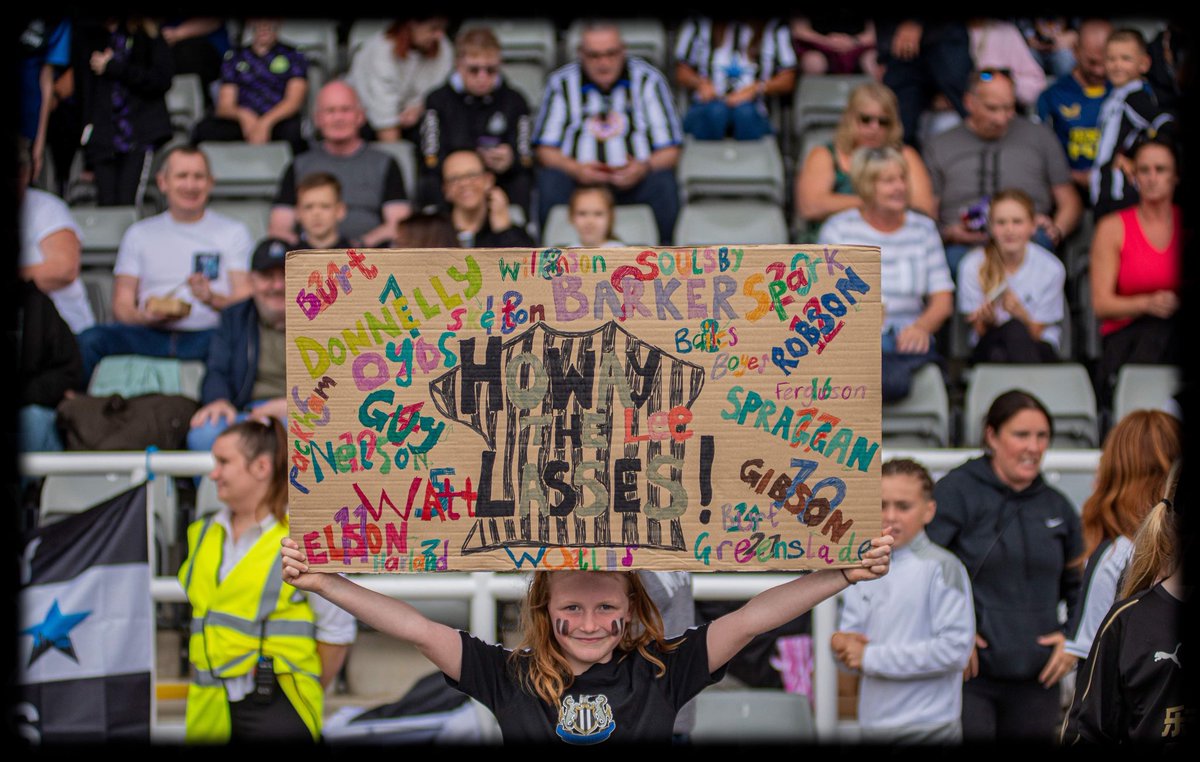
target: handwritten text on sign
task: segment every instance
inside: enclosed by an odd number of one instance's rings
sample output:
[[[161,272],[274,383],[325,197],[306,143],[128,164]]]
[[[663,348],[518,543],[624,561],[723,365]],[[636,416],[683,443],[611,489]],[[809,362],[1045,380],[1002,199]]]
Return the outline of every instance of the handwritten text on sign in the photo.
[[[288,356],[291,534],[322,571],[384,572],[551,569],[795,570],[855,563],[879,530],[880,345],[879,256],[876,249],[849,247],[723,247],[712,248],[565,250],[348,250],[292,252],[288,256]]]

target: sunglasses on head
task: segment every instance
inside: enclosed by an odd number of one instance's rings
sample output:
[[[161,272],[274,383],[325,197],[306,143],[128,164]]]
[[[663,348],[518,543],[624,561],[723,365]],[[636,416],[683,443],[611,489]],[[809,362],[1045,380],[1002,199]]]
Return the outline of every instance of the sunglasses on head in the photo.
[[[977,76],[978,81],[983,82],[988,82],[993,81],[998,76],[1006,79],[1012,82],[1012,73],[1010,69],[1006,68],[986,68],[978,71]]]
[[[486,73],[488,75],[495,75],[499,73],[500,69],[499,65],[470,65],[465,67],[469,75],[477,76],[482,73]]]
[[[892,126],[892,119],[886,116],[882,116],[867,114],[859,114],[858,119],[859,123],[865,126],[873,124],[877,124],[882,127],[886,128]]]

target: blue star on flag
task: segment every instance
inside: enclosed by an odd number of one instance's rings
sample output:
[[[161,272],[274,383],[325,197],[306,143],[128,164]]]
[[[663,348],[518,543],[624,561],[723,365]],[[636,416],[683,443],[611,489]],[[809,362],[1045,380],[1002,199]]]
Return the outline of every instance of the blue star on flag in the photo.
[[[33,646],[28,667],[32,665],[40,656],[51,648],[59,650],[78,663],[70,637],[70,631],[90,615],[91,611],[68,614],[64,614],[60,611],[57,599],[55,598],[44,620],[40,623],[21,632],[33,637]]]

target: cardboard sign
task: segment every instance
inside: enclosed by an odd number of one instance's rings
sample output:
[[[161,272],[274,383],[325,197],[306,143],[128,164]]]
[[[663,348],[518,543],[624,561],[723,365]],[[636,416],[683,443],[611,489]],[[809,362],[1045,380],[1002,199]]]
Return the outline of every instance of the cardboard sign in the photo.
[[[784,571],[855,564],[880,530],[880,300],[878,248],[806,246],[724,246],[707,248],[523,250],[339,250],[290,252],[286,261],[291,533],[317,571],[400,572],[542,569]]]

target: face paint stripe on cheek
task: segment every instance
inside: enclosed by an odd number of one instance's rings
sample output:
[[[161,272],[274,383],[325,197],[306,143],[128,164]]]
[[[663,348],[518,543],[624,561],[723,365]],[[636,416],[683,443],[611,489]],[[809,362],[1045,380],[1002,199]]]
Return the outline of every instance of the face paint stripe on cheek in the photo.
[[[569,634],[569,626],[567,620],[563,619],[555,619],[555,628],[561,635],[566,636]]]
[[[611,632],[613,636],[620,636],[623,632],[625,624],[625,619],[619,618],[612,621],[611,626]]]

